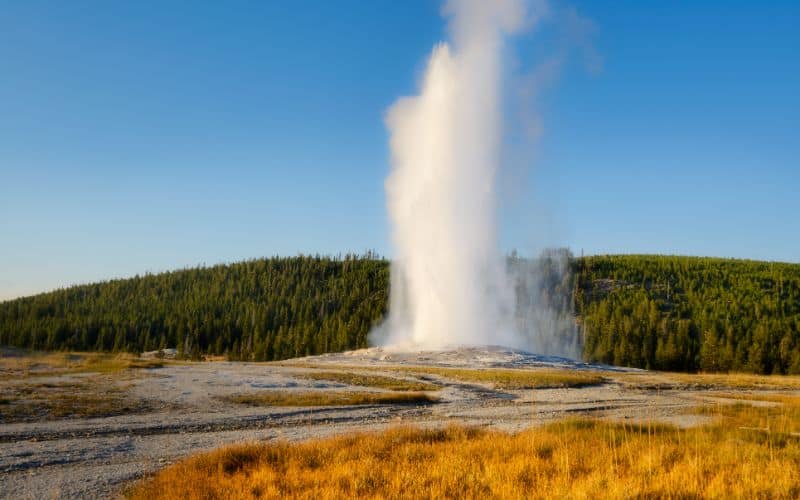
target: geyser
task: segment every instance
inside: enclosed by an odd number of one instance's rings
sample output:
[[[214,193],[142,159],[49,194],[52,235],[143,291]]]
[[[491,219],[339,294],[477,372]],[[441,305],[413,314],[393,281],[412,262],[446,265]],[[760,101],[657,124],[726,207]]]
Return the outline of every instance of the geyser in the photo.
[[[449,0],[443,11],[449,18],[450,42],[437,45],[430,56],[418,96],[400,98],[389,110],[386,121],[390,133],[391,171],[386,183],[387,202],[392,228],[394,256],[391,274],[391,300],[388,321],[373,335],[373,340],[382,345],[410,345],[422,348],[437,348],[457,344],[500,344],[512,347],[525,347],[529,344],[516,326],[514,290],[497,242],[495,178],[500,159],[502,58],[505,38],[522,30],[526,19],[526,3],[522,0]]]

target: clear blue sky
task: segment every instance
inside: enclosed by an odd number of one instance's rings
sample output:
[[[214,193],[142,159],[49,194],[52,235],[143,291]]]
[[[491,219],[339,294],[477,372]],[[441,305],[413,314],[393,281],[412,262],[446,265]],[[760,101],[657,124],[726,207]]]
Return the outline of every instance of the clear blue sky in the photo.
[[[275,254],[360,252],[369,248],[390,256],[383,187],[389,164],[382,113],[398,96],[411,93],[432,45],[446,36],[438,2],[431,0],[216,2],[77,2],[21,0],[0,5],[0,300],[76,283]],[[543,130],[526,180],[501,179],[501,189],[513,186],[502,212],[502,246],[527,253],[546,244],[568,245],[577,253],[673,253],[800,261],[800,29],[800,2],[687,1],[663,3],[615,0],[553,3],[556,13],[572,8],[595,25],[592,48],[603,60],[601,71],[587,71],[579,49],[574,47],[557,80],[539,97],[538,108]],[[519,65],[532,67],[564,48],[558,23],[552,22],[515,43]]]

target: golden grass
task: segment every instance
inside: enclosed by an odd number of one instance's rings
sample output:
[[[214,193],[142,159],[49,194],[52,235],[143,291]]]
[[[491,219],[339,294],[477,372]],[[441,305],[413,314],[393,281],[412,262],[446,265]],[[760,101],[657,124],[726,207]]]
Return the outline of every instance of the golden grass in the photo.
[[[326,390],[322,391],[287,392],[283,391],[270,391],[221,397],[225,402],[255,406],[337,406],[383,404],[424,404],[436,402],[437,399],[425,393],[419,392],[356,392]]]
[[[460,382],[487,384],[497,389],[517,390],[530,389],[563,388],[576,388],[601,384],[607,381],[607,374],[594,371],[584,371],[550,368],[519,369],[511,368],[484,368],[480,369],[413,365],[359,366],[336,365],[336,369],[346,369],[366,371],[394,372],[418,377],[422,377],[431,375]],[[331,368],[322,363],[286,362],[274,363],[280,366],[314,369]]]
[[[584,371],[549,369],[498,369],[494,368],[478,369],[435,367],[402,367],[403,371],[407,371],[416,374],[428,374],[463,382],[489,384],[498,389],[516,390],[533,389],[579,387],[602,384],[606,379],[600,374],[595,372]]]
[[[156,360],[142,359],[128,353],[112,354],[108,353],[48,352],[14,350],[4,352],[0,359],[0,373],[5,377],[15,377],[54,376],[79,373],[110,373],[133,369],[148,369],[161,368],[165,365],[165,360]]]
[[[794,436],[800,418],[800,402],[795,400],[779,408],[755,408],[742,405],[713,407],[717,419],[714,425],[685,430],[661,425],[629,425],[587,420],[571,420],[515,434],[456,427],[439,430],[403,428],[372,434],[360,434],[296,444],[280,443],[238,445],[199,455],[178,463],[135,485],[125,494],[132,499],[184,498],[188,499],[285,498],[613,498],[797,498],[800,494],[800,438]]]
[[[800,397],[787,395],[741,394],[728,394],[719,397],[730,399],[735,399],[742,401],[734,404],[722,402],[712,403],[696,408],[696,412],[717,417],[727,427],[739,429],[743,428],[768,430],[773,437],[780,438],[787,436],[795,436],[800,437]],[[764,402],[764,401],[777,404],[753,406],[750,402]]]
[[[703,387],[712,387],[746,389],[800,389],[800,376],[770,375],[761,375],[741,373],[723,374],[701,373],[697,374],[675,373],[668,373],[669,378],[681,383]]]
[[[696,390],[764,390],[768,391],[787,390],[800,390],[800,376],[762,375],[739,373],[724,374],[720,373],[699,373],[695,374],[671,372],[634,372],[632,373],[615,373],[610,376],[615,380],[621,382],[629,388],[644,390],[673,390],[677,389]]]
[[[725,400],[734,400],[752,403],[760,403],[764,402],[774,404],[782,404],[786,403],[793,404],[797,397],[788,394],[772,392],[767,393],[763,392],[731,392],[710,391],[708,392],[699,394],[706,399],[710,399],[712,403],[721,404],[725,404]]]
[[[350,385],[382,388],[395,391],[432,391],[439,390],[441,386],[431,383],[414,380],[409,380],[386,376],[366,374],[355,372],[321,371],[314,371],[295,375],[296,377],[314,380],[324,380],[337,382]]]

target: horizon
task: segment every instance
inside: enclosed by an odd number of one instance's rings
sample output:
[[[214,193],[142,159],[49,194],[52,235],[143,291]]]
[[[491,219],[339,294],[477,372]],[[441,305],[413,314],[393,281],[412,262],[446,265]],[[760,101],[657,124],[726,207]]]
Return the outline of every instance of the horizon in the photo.
[[[390,167],[384,114],[394,100],[413,93],[430,47],[447,37],[437,1],[330,4],[311,0],[290,5],[91,4],[83,9],[48,1],[7,6],[0,15],[0,55],[5,67],[0,96],[7,109],[0,119],[0,211],[0,301],[101,281],[258,259],[257,255],[341,255],[369,248],[389,260],[391,253],[383,183]],[[501,251],[535,255],[544,247],[568,248],[576,255],[673,255],[800,263],[798,145],[800,63],[793,52],[800,39],[793,22],[800,16],[800,5],[786,1],[757,6],[706,1],[678,9],[619,2],[551,2],[549,16],[512,46],[516,79],[538,81],[523,116],[512,115],[499,178]],[[515,135],[519,121],[535,127],[536,140]]]

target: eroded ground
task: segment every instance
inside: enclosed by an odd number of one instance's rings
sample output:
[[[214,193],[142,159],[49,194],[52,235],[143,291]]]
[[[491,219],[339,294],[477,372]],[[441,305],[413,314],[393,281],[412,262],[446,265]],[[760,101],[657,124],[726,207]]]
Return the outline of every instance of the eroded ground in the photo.
[[[404,353],[373,349],[274,363],[183,363],[101,358],[33,361],[17,351],[3,351],[0,387],[0,495],[8,498],[105,497],[118,495],[126,483],[191,453],[234,442],[279,439],[296,440],[327,436],[354,430],[379,430],[399,423],[438,427],[453,422],[513,431],[571,416],[588,416],[615,420],[664,422],[680,426],[700,425],[718,417],[707,409],[722,404],[781,404],[768,400],[783,395],[800,395],[800,378],[665,374],[584,364],[556,358],[544,358],[498,348],[462,348],[449,351]]]

